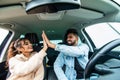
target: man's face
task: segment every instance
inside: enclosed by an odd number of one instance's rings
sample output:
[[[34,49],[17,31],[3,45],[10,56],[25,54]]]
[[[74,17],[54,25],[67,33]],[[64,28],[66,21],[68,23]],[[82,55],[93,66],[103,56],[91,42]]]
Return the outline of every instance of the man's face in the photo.
[[[67,36],[67,43],[68,45],[73,46],[77,45],[78,39],[77,35],[73,34],[74,33],[69,33]]]

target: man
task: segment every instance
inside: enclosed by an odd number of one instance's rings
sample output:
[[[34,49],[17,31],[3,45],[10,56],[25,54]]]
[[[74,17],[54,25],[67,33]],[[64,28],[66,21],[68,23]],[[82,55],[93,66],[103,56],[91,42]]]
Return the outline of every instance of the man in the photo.
[[[83,72],[88,61],[88,56],[89,48],[86,44],[82,43],[81,42],[77,32],[76,29],[68,29],[65,35],[64,40],[64,45],[59,45],[61,44],[56,45],[50,42],[46,36],[45,33],[43,33],[44,37],[45,40],[48,46],[49,47],[53,48],[58,51],[60,51],[60,53],[57,58],[54,64],[54,70],[58,79],[59,80],[77,80],[75,79],[80,80],[82,77],[83,79]],[[65,65],[66,67],[64,72],[62,68]]]

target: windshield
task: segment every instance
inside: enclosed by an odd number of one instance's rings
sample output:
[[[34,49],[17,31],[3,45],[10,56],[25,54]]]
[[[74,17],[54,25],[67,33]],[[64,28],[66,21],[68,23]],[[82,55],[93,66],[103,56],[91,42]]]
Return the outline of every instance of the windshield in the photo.
[[[112,0],[114,1],[118,4],[120,5],[120,0]]]
[[[113,23],[115,24],[110,23],[112,24],[111,26],[109,22],[109,24],[105,23],[99,23],[101,24],[96,24],[85,28],[85,30],[94,44],[96,48],[100,49],[98,48],[100,48],[107,43],[113,40],[120,38],[120,33],[119,35],[120,29],[120,27],[118,27],[120,24],[119,22],[119,24]]]

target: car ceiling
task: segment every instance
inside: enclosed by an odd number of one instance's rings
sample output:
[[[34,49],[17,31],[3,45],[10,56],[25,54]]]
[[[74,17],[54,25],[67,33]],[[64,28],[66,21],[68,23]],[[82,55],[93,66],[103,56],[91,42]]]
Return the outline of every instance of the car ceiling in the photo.
[[[31,14],[27,14],[25,10],[25,3],[29,2],[31,0],[0,0],[0,27],[10,29],[14,31],[18,34],[23,34],[29,32],[35,32],[39,35],[41,34],[42,30],[45,30],[50,39],[60,39],[62,38],[65,31],[67,29],[71,27],[74,27],[80,30],[82,28],[85,26],[100,22],[116,21],[120,21],[117,17],[119,14],[119,6],[112,1],[110,0],[81,0],[81,7],[78,9],[68,10],[62,11],[55,13],[49,13]],[[60,18],[56,20],[53,20],[58,16],[60,16]],[[60,14],[62,15],[59,15]]]

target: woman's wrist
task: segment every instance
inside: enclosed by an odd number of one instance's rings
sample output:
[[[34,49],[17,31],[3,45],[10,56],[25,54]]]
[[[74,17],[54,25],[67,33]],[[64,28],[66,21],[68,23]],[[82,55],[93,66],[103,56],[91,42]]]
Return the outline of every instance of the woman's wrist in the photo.
[[[46,53],[47,48],[45,47],[43,47],[43,49]]]

